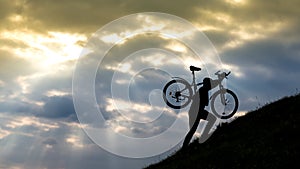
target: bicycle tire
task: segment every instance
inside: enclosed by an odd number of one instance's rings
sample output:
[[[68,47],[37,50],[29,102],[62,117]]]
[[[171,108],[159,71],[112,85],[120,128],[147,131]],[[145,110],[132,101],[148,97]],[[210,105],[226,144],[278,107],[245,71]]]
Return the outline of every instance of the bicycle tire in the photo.
[[[191,101],[192,95],[193,97],[193,92],[191,87],[189,83],[186,81],[182,79],[176,79],[169,81],[165,86],[163,90],[163,98],[166,104],[170,107],[176,109],[180,109],[186,107]],[[172,94],[174,94],[169,91],[168,95],[167,92],[171,85],[173,85],[174,84],[178,84],[178,87],[181,83],[185,87],[188,92],[188,94],[184,100],[185,101],[184,103],[179,105],[175,105],[167,96]],[[175,100],[174,97],[173,100]]]
[[[224,90],[220,90],[216,92],[212,95],[211,104],[211,109],[214,114],[219,118],[224,119],[228,119],[232,117],[237,111],[239,104],[239,102],[236,94],[232,91],[228,89],[222,89]],[[234,107],[230,111],[229,113],[221,112],[221,114],[218,112],[217,112],[215,104],[218,97],[223,91],[225,95],[228,94],[228,96],[233,98],[234,103]],[[227,105],[223,105],[225,109]],[[227,100],[226,101],[227,103]]]

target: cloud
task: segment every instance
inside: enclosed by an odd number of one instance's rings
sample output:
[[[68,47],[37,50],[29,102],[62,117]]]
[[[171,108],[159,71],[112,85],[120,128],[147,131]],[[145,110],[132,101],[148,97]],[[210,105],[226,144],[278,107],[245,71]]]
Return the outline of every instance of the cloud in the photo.
[[[46,145],[52,146],[58,144],[56,140],[57,139],[52,138],[48,138],[46,139],[42,142],[42,143]]]
[[[12,13],[13,13],[14,9],[14,7],[13,3],[12,3],[8,1],[1,1],[0,4],[1,8],[0,12],[1,10],[0,15],[0,20],[3,20],[4,19]]]
[[[71,98],[62,96],[52,96],[54,97],[50,97],[45,101],[45,105],[43,106],[43,110],[45,110],[37,115],[38,116],[49,118],[70,118],[74,120],[76,120],[76,111],[75,113],[73,102]]]
[[[27,60],[17,57],[16,55],[9,51],[2,50],[0,49],[1,54],[0,57],[0,68],[1,66],[0,76],[1,80],[5,83],[12,83],[14,79],[18,77],[18,76],[25,75],[29,74],[35,71],[34,66]]]
[[[33,104],[31,104],[25,101],[23,101],[19,99],[11,99],[7,100],[4,100],[0,101],[0,112],[4,112],[21,113],[34,113],[40,110],[39,107]]]

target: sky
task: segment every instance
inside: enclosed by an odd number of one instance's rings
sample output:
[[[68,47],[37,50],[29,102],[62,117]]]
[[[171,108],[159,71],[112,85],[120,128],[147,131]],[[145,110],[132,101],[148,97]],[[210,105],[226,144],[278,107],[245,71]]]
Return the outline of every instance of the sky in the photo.
[[[41,168],[54,169],[64,168],[68,169],[85,168],[141,168],[159,160],[171,153],[188,128],[186,110],[180,112],[171,110],[161,102],[161,89],[171,75],[191,78],[187,67],[191,64],[199,65],[204,69],[196,75],[199,79],[213,72],[209,71],[222,64],[222,68],[232,72],[226,85],[238,95],[240,103],[239,113],[247,112],[282,97],[299,93],[300,53],[300,38],[299,1],[295,0],[280,1],[276,0],[223,0],[192,0],[188,1],[172,0],[159,1],[133,0],[59,0],[0,0],[0,169],[37,169]],[[142,12],[159,12],[173,15],[166,18],[153,17],[148,18],[142,15],[130,15]],[[102,112],[105,122],[101,123],[89,113],[96,111]],[[177,37],[145,32],[150,30],[155,31],[165,29]],[[199,31],[190,31],[188,22],[181,22],[178,27],[174,14],[181,21],[186,20]],[[201,61],[195,59],[195,49],[206,53],[201,56]],[[108,128],[114,132],[94,136],[91,132],[100,133]],[[133,143],[141,148],[131,149],[131,140],[126,138],[135,138]],[[110,49],[99,63],[99,55],[104,53],[106,47]],[[141,20],[121,19],[117,19],[129,15]],[[92,94],[96,96],[95,105],[88,100]],[[162,137],[170,127],[172,129],[168,136]],[[164,151],[158,152],[161,144]],[[185,40],[194,43],[184,44]],[[146,143],[140,145],[142,139]],[[116,137],[118,132],[122,137]],[[181,123],[185,127],[178,127]],[[153,143],[151,138],[156,138]],[[139,31],[143,33],[135,35]],[[95,67],[93,71],[91,65]]]

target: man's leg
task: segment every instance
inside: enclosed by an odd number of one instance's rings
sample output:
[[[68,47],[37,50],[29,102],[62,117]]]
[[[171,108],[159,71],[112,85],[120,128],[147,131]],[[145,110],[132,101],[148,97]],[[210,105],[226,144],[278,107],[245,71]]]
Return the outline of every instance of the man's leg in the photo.
[[[208,114],[208,113],[205,109],[204,111],[204,107],[202,108],[200,108],[200,110],[197,115],[197,117],[192,127],[186,136],[183,143],[183,147],[182,147],[183,149],[187,148],[187,147],[191,140],[193,136],[196,131],[200,121],[200,119],[206,119]]]
[[[198,114],[199,113],[199,109],[200,99],[199,92],[197,92],[193,97],[191,106],[190,107],[188,114],[189,122],[189,129],[191,129],[195,122]]]
[[[212,133],[209,133],[213,126],[214,126],[217,119],[213,114],[210,113],[209,112],[206,120],[208,121],[199,139],[199,143],[203,143],[204,142],[210,137]]]

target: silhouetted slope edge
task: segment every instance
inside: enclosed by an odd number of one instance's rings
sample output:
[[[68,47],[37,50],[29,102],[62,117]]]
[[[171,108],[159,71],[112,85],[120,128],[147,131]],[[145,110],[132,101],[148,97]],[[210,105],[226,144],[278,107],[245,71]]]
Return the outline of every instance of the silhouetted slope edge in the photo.
[[[178,151],[173,155],[159,163],[151,165],[146,169],[180,169],[211,168],[298,168],[299,146],[300,141],[299,137],[300,105],[300,95],[282,98],[278,101],[267,105],[257,110],[251,112],[244,116],[239,118],[228,124],[222,124],[209,139],[205,143],[200,144],[196,141],[191,143],[187,151]]]

